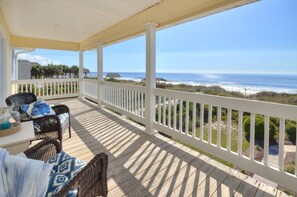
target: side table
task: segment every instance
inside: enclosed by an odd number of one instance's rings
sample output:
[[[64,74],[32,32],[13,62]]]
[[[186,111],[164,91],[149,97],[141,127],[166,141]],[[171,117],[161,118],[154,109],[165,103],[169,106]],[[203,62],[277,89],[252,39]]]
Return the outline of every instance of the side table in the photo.
[[[14,134],[8,136],[2,137],[0,137],[0,147],[3,148],[7,149],[10,154],[13,155],[17,154],[24,151],[29,148],[29,144],[30,140],[34,139],[35,137],[33,125],[33,122],[31,121],[27,121],[29,122],[25,122],[21,123],[21,130],[18,132]]]

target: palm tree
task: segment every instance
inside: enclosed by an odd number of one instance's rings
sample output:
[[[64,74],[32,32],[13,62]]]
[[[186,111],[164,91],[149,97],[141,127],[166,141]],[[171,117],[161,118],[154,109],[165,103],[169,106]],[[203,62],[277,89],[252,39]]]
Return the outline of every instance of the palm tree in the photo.
[[[83,68],[83,72],[85,76],[86,77],[88,73],[90,73],[89,69],[85,68]]]
[[[60,65],[56,65],[56,77],[59,78],[60,78],[61,75],[63,75],[63,68],[61,64]]]
[[[79,74],[79,67],[77,65],[73,65],[71,68],[71,72],[74,78],[78,78]]]
[[[68,71],[68,66],[66,65],[62,65],[62,72],[64,76],[65,79]]]
[[[43,66],[42,66],[38,64],[34,65],[33,65],[31,69],[31,80],[34,76],[35,79],[38,79],[42,77],[44,73],[44,71]]]

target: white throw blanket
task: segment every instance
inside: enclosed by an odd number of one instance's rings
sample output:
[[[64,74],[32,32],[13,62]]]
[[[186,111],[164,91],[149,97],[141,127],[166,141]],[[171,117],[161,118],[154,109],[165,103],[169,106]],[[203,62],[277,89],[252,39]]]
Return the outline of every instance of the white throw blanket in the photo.
[[[51,164],[45,163],[41,161],[14,156],[9,155],[5,149],[0,148],[0,197],[44,197],[47,191],[49,181],[49,177],[52,166]]]

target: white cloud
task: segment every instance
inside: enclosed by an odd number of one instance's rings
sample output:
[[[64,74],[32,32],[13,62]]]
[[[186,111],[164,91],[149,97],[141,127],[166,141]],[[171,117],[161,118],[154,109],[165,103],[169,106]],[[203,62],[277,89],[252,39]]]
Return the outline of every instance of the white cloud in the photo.
[[[27,53],[23,53],[18,55],[18,59],[23,59],[27,60],[31,62],[36,62],[40,64],[40,65],[57,64],[62,64],[57,60],[52,60],[42,56],[36,55],[32,55]]]

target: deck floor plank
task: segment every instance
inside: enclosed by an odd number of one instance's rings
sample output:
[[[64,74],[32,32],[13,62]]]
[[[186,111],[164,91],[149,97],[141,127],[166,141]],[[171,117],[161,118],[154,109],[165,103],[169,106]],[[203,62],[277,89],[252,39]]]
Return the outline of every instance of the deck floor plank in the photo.
[[[65,99],[61,100],[49,101],[54,104],[65,104],[70,108],[72,125],[72,136],[70,139],[66,131],[64,135],[63,150],[71,155],[76,157],[82,160],[89,161],[97,154],[104,151],[109,157],[108,182],[109,196],[220,196],[285,196],[285,194],[237,171],[215,161],[206,156],[157,133],[151,136],[144,133],[144,127],[126,118],[106,109],[98,109],[95,104],[85,100],[79,99]]]

